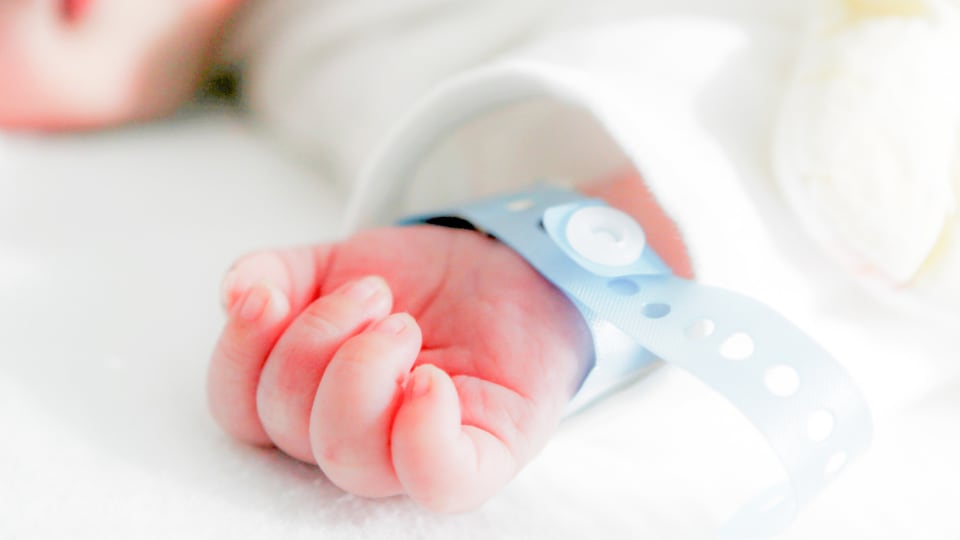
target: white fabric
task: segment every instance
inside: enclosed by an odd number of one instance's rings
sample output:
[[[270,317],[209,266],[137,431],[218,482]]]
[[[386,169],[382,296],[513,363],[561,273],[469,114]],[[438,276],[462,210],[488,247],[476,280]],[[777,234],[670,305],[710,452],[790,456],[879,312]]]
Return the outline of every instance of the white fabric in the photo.
[[[332,1],[317,0],[265,0],[252,2],[239,16],[224,55],[244,63],[245,100],[257,119],[278,139],[308,161],[323,167],[341,186],[348,186],[382,134],[420,95],[449,74],[490,58],[501,48],[524,35],[550,5],[550,0],[487,0],[480,2],[461,0],[408,0],[388,2],[377,0]]]
[[[270,144],[232,116],[201,116],[88,137],[0,139],[0,424],[5,438],[0,450],[0,537],[35,539],[283,538],[511,539],[640,538],[684,540],[706,536],[736,503],[722,500],[749,494],[759,471],[749,471],[750,484],[739,489],[738,454],[754,451],[765,473],[773,467],[760,444],[726,407],[681,373],[662,371],[566,422],[541,455],[498,496],[476,513],[452,517],[429,515],[402,498],[369,502],[338,492],[315,470],[270,451],[256,450],[230,440],[212,422],[205,407],[204,376],[207,360],[223,318],[217,301],[220,276],[237,255],[256,248],[324,240],[339,223],[341,202],[320,180],[275,153]],[[960,381],[946,376],[919,398],[884,416],[873,451],[805,512],[786,538],[951,539],[960,535],[953,511],[960,494],[960,425]],[[908,374],[925,360],[953,358],[948,337],[875,305],[852,302],[848,290],[833,305],[820,305],[840,327],[830,333],[832,348]]]
[[[343,203],[337,191],[230,115],[202,115],[87,137],[0,139],[0,420],[6,442],[0,446],[0,538],[223,538],[584,538],[703,538],[777,469],[756,435],[723,401],[683,374],[665,369],[564,424],[546,450],[505,491],[476,513],[452,517],[429,515],[405,500],[367,501],[343,495],[313,468],[232,442],[213,425],[205,409],[202,376],[222,318],[217,307],[218,280],[233,257],[254,248],[328,239],[341,227]],[[527,45],[507,77],[539,83],[538,101],[529,109],[504,110],[461,126],[419,173],[470,173],[478,163],[505,175],[528,155],[519,151],[508,168],[502,159],[511,145],[484,137],[502,121],[527,128],[509,135],[545,142],[544,132],[583,133],[589,159],[546,160],[558,154],[543,146],[537,155],[550,175],[584,176],[633,163],[652,181],[663,204],[677,216],[696,208],[692,218],[680,221],[704,279],[763,299],[806,328],[846,363],[875,406],[878,422],[876,448],[806,512],[785,538],[957,538],[960,530],[951,513],[960,497],[958,339],[956,330],[935,318],[903,313],[866,295],[818,252],[789,215],[770,181],[768,143],[780,95],[795,48],[797,13],[780,2],[690,2],[634,2],[637,20],[617,23],[600,4],[556,3],[549,24],[554,33],[593,20],[597,30],[563,34],[567,49],[548,42]],[[398,79],[380,79],[364,100],[399,92],[381,111],[342,107],[357,95],[348,76],[382,64],[364,59],[353,70],[339,71],[288,101],[306,133],[317,132],[318,160],[339,156],[328,170],[341,186],[419,91],[446,77],[447,67],[403,87]],[[465,162],[458,141],[489,141],[474,148],[499,158]],[[320,88],[331,88],[319,114],[305,106]],[[637,93],[596,96],[598,79],[604,88],[631,88]],[[622,70],[625,55],[635,70]],[[559,88],[573,88],[557,100]]]
[[[899,286],[902,301],[922,299],[926,305],[960,317],[960,179],[960,75],[955,63],[960,53],[960,4],[954,0],[903,0],[891,2],[842,2],[838,0],[816,0],[792,82],[782,105],[774,146],[774,169],[797,214],[822,243],[859,278],[888,293]]]

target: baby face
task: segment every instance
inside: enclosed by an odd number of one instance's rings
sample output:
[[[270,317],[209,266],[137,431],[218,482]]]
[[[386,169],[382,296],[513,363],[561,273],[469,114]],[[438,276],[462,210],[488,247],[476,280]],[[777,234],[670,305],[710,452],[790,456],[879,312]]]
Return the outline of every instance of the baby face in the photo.
[[[157,116],[170,111],[190,97],[222,26],[240,0],[0,0],[0,127],[19,129],[72,129],[91,128]]]

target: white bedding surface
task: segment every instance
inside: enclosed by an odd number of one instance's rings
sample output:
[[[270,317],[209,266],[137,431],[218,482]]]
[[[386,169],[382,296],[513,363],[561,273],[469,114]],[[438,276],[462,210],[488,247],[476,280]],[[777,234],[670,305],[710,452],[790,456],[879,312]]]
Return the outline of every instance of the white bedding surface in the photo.
[[[726,493],[743,494],[736,478],[755,478],[754,470],[709,471],[742,464],[756,440],[724,440],[724,433],[746,433],[733,415],[716,415],[723,404],[681,373],[664,370],[567,423],[544,452],[502,494],[476,513],[450,517],[426,514],[402,498],[370,502],[340,493],[318,471],[270,451],[251,449],[231,441],[214,426],[205,409],[203,380],[206,361],[222,320],[216,296],[220,275],[238,254],[258,247],[324,240],[338,220],[338,197],[320,180],[286,160],[230,113],[208,113],[89,137],[7,138],[0,142],[0,454],[0,538],[257,538],[695,538],[704,536],[732,509]],[[957,538],[960,526],[953,515],[960,487],[960,382],[945,379],[941,387],[903,409],[883,415],[874,451],[804,513],[787,538]],[[875,340],[847,346],[885,348],[892,337],[877,335]]]
[[[195,111],[169,121],[92,135],[64,137],[0,137],[0,469],[0,538],[226,538],[625,538],[684,539],[705,537],[776,468],[758,438],[730,408],[686,375],[666,368],[564,424],[550,445],[504,492],[478,511],[460,516],[435,516],[401,498],[373,502],[346,495],[330,485],[318,471],[271,451],[252,449],[232,441],[215,427],[205,409],[204,378],[207,359],[223,320],[218,303],[219,278],[236,256],[256,248],[326,240],[339,228],[341,198],[320,178],[283,155],[229,111]],[[790,315],[815,332],[863,380],[866,393],[879,406],[875,447],[805,512],[784,538],[960,539],[960,522],[952,515],[960,498],[960,425],[959,332],[871,300],[809,259],[800,270],[824,279],[827,291]],[[749,179],[756,180],[765,159],[755,154],[769,126],[723,104],[743,80],[706,96],[697,117]],[[785,220],[775,233],[805,255],[810,249]],[[763,109],[778,89],[752,85]],[[749,63],[724,77],[750,77]]]

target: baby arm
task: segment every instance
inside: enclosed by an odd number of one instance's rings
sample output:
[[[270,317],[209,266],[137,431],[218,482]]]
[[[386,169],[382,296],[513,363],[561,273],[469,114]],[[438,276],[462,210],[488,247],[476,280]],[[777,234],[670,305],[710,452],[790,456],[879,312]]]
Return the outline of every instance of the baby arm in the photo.
[[[211,363],[208,390],[214,416],[227,432],[252,444],[275,445],[295,458],[318,465],[333,483],[357,495],[376,497],[406,493],[424,507],[441,512],[474,508],[494,494],[545,445],[585,372],[591,348],[587,330],[572,305],[511,250],[475,232],[425,226],[368,231],[339,244],[254,254],[241,260],[227,276],[224,291],[229,319]],[[651,229],[655,203],[635,176],[593,185],[592,194],[606,194],[645,219],[652,236],[669,244],[677,237],[668,225]],[[678,269],[687,264],[681,246],[664,246],[677,254],[671,261]]]

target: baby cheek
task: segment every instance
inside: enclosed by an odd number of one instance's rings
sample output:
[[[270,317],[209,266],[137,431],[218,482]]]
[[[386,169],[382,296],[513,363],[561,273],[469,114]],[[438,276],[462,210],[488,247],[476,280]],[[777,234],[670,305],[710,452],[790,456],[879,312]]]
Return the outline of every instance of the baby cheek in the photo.
[[[128,107],[117,88],[111,88],[100,97],[112,97],[109,101],[105,99],[89,99],[89,94],[70,89],[69,81],[59,81],[48,76],[37,66],[29,62],[27,54],[19,54],[15,47],[5,47],[0,53],[0,129],[54,131],[92,128],[110,124]],[[90,70],[88,77],[99,78],[95,70]],[[47,58],[52,63],[57,59]]]
[[[35,117],[42,106],[42,91],[31,77],[22,60],[14,55],[12,49],[0,43],[4,52],[0,53],[0,125],[15,128],[30,127],[31,118]]]

